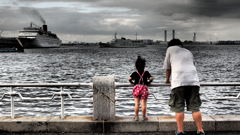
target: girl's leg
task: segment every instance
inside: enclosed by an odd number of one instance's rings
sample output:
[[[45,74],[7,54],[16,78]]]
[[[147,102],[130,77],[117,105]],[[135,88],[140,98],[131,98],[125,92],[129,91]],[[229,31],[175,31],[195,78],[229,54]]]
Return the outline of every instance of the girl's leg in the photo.
[[[139,98],[134,98],[135,107],[134,108],[135,115],[134,118],[137,117],[138,117],[139,108],[139,104],[140,100]]]
[[[146,113],[147,103],[147,99],[142,99],[141,101],[142,115],[144,120],[146,120],[147,120]],[[146,118],[146,119],[145,119],[145,118]]]

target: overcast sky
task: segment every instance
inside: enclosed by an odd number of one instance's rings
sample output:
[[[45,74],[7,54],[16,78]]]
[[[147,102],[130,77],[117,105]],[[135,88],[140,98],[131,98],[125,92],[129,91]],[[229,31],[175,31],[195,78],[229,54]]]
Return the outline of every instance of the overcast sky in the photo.
[[[172,29],[175,29],[176,33],[176,37],[182,40],[192,40],[194,31],[197,33],[197,40],[203,41],[216,40],[240,40],[240,0],[57,0],[0,0],[0,30],[4,31],[1,36],[17,36],[19,30],[33,22],[40,26],[41,26],[45,20],[50,30],[58,35],[64,42],[71,41],[96,42],[105,42],[109,41],[113,38],[113,34],[117,31],[118,37],[125,36],[123,37],[134,39],[136,31],[138,34],[138,38],[147,39],[160,40],[164,40],[164,30],[168,30],[168,39],[170,39]]]

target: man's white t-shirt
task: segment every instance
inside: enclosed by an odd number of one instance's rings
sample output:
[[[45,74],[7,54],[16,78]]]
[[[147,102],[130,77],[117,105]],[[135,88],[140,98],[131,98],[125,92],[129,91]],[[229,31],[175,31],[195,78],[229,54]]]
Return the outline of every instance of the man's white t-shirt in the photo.
[[[163,67],[165,69],[171,69],[171,89],[182,86],[200,86],[199,79],[197,73],[196,67],[194,66],[193,57],[192,53],[188,50],[184,48],[177,46],[170,46],[172,47],[168,47],[166,54]]]

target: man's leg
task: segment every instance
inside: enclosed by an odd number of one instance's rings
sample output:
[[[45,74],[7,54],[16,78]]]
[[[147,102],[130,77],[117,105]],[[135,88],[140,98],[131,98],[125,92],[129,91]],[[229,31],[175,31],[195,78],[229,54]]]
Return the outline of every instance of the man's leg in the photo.
[[[184,93],[185,87],[176,87],[178,88],[174,88],[171,92],[170,97],[169,104],[171,108],[171,111],[175,112],[175,117],[177,126],[177,130],[178,132],[182,132],[184,131],[183,129],[184,113],[185,101],[184,97]]]
[[[197,112],[192,112],[192,114],[193,120],[194,120],[198,131],[203,131],[202,124],[202,119],[201,112],[199,111]]]
[[[202,122],[202,118],[201,113],[199,108],[200,108],[202,102],[201,101],[200,95],[199,93],[200,87],[196,86],[191,86],[193,87],[189,87],[189,93],[188,93],[190,97],[188,98],[187,103],[187,109],[188,111],[192,111],[192,116],[198,131],[203,131]]]
[[[177,125],[178,131],[179,132],[183,132],[183,126],[184,116],[184,112],[176,112],[175,115]]]

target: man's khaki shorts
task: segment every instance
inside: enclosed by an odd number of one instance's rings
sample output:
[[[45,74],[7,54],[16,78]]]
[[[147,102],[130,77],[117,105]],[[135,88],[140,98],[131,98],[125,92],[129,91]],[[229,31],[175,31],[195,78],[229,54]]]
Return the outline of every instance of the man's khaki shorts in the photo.
[[[171,107],[171,111],[176,112],[184,112],[185,104],[187,108],[187,111],[198,112],[202,102],[201,101],[199,92],[200,88],[199,86],[182,86],[180,87],[179,87],[172,89],[170,96],[169,105]]]

